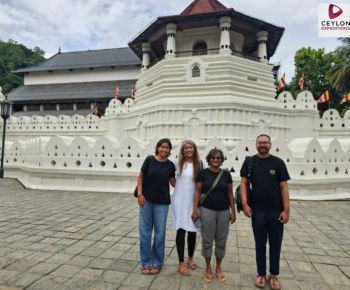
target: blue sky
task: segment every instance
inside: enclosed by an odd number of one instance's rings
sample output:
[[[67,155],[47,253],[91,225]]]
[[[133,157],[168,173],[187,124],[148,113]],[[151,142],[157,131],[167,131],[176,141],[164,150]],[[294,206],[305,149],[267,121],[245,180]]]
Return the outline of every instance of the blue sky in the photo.
[[[163,1],[157,0],[58,0],[54,1],[32,0],[16,0],[10,1],[0,0],[0,39],[5,40],[12,39],[31,48],[38,46],[46,51],[47,58],[57,52],[59,47],[64,51],[71,51],[120,47],[125,47],[130,40],[141,30],[147,26],[155,17],[179,14],[193,1],[189,0]],[[323,0],[291,0],[287,1],[275,0],[224,0],[219,1],[227,7],[274,24],[285,27],[286,30],[271,62],[281,62],[281,72],[285,72],[288,81],[294,75],[294,64],[293,59],[295,51],[304,46],[310,46],[314,48],[325,48],[327,52],[333,50],[340,44],[336,38],[319,38],[317,29],[318,9],[318,3],[349,3],[349,0],[337,0],[336,2]]]

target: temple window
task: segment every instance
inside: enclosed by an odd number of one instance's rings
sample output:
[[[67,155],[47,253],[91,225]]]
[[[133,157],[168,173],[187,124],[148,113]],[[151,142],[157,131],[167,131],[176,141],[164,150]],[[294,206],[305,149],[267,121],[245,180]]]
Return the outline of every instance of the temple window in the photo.
[[[198,65],[194,65],[192,69],[192,77],[200,77],[200,69]]]
[[[198,43],[197,41],[193,47],[193,53],[191,54],[196,55],[206,55],[207,53],[207,46],[206,42],[202,41],[199,41]]]

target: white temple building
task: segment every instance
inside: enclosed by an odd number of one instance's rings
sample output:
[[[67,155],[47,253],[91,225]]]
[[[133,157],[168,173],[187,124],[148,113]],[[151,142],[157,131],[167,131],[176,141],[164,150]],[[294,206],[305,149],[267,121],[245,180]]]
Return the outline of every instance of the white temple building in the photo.
[[[51,115],[13,116],[8,120],[5,162],[5,176],[19,179],[28,188],[123,192],[131,192],[145,156],[154,152],[155,144],[160,137],[169,137],[175,146],[171,158],[175,160],[181,140],[189,138],[197,142],[202,158],[213,146],[222,149],[227,157],[223,165],[230,170],[235,183],[239,182],[239,171],[246,155],[256,154],[255,139],[258,134],[267,133],[272,137],[272,154],[279,156],[285,161],[291,176],[290,189],[292,198],[309,199],[333,199],[350,197],[350,110],[342,119],[336,110],[330,108],[320,119],[312,92],[302,91],[296,97],[285,91],[275,99],[274,77],[269,59],[274,53],[283,33],[283,28],[227,8],[215,0],[195,0],[179,15],[159,17],[128,43],[130,48],[140,59],[141,68],[136,71],[130,68],[130,76],[137,78],[135,100],[129,98],[123,103],[111,98],[104,116],[100,118],[92,115]],[[35,77],[24,85],[34,85]],[[45,77],[40,77],[41,86]],[[50,82],[49,74],[45,79]]]

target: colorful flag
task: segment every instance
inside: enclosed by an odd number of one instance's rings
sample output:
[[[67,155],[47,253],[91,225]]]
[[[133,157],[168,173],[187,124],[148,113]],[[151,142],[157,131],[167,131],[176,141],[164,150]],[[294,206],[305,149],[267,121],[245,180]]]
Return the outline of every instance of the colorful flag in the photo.
[[[347,93],[349,94],[345,95],[344,96],[341,102],[339,103],[342,104],[343,104],[349,101],[350,101],[350,92]]]
[[[136,90],[135,89],[134,85],[132,85],[131,92],[131,98],[134,99],[135,97]]]
[[[318,104],[324,103],[328,101],[329,101],[329,94],[328,90],[324,92],[317,101]]]
[[[120,99],[120,91],[118,85],[115,90],[115,93],[114,98],[116,99]]]
[[[303,90],[304,82],[304,75],[303,73],[298,82],[300,90]]]
[[[285,73],[284,73],[281,78],[277,85],[278,90],[282,89],[285,85],[286,83],[285,77]]]

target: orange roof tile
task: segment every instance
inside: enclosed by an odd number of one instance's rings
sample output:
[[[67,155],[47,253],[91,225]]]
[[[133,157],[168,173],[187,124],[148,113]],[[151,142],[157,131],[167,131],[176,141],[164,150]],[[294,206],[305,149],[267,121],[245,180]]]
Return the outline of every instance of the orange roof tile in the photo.
[[[185,16],[197,14],[208,13],[222,11],[227,10],[227,8],[217,0],[195,0],[179,15],[184,16]]]

